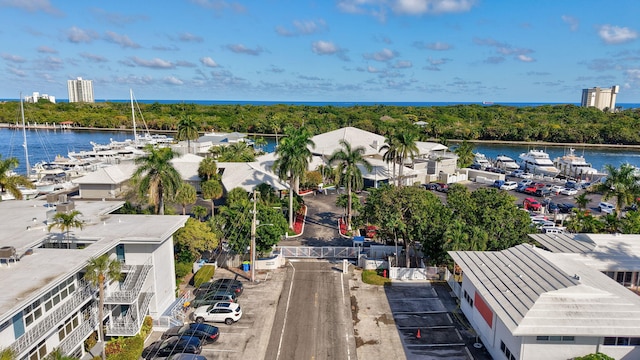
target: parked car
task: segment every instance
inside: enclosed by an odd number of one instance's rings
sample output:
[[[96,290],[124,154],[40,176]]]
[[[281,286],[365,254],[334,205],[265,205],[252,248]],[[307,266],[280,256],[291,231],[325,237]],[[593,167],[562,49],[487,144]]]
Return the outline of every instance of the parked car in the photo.
[[[236,302],[237,298],[233,292],[225,291],[218,291],[202,294],[197,296],[190,302],[190,306],[194,308],[199,308],[197,307],[212,305],[219,302]]]
[[[448,184],[442,183],[436,183],[436,191],[447,193],[449,188]]]
[[[548,234],[562,234],[566,233],[566,228],[562,227],[559,227],[554,225],[555,226],[543,226],[541,230],[543,233]]]
[[[176,354],[172,355],[165,360],[207,360],[207,358],[201,355],[182,353],[180,354]]]
[[[521,184],[528,185],[533,183],[533,181],[529,179],[526,179],[522,180],[518,183]]]
[[[534,211],[539,211],[542,209],[542,205],[536,200],[533,198],[525,198],[523,202],[524,209]]]
[[[557,195],[558,194],[559,194],[561,190],[565,189],[565,187],[560,185],[553,185],[550,189],[551,192]]]
[[[551,193],[549,189],[545,187],[543,187],[537,189],[534,194],[535,196],[542,197],[549,196]]]
[[[569,196],[574,195],[576,195],[578,192],[579,191],[573,188],[565,188],[560,191],[560,194]]]
[[[559,210],[558,205],[549,199],[545,199],[543,202],[543,205],[548,209],[546,210],[550,213],[553,213],[557,211],[559,212]]]
[[[220,302],[213,305],[198,307],[193,313],[193,318],[197,323],[210,322],[223,322],[228,325],[230,325],[238,321],[242,316],[242,311],[240,305],[236,303],[226,302]]]
[[[501,187],[505,182],[505,180],[495,180],[493,184],[490,186],[500,189]]]
[[[524,191],[528,186],[525,184],[521,184],[519,183],[516,188],[515,191],[520,193],[524,193]]]
[[[423,184],[423,186],[424,186],[426,190],[436,190],[437,188],[437,184],[435,183],[426,183],[428,184]]]
[[[158,357],[167,357],[174,354],[183,353],[199,354],[202,349],[201,343],[199,339],[195,337],[181,336],[175,336],[167,339],[155,341],[143,350],[142,355],[143,359],[149,360]]]
[[[223,279],[218,279],[212,282],[206,282],[202,284],[194,291],[194,295],[196,296],[207,293],[219,291],[226,291],[235,293],[236,297],[239,297],[243,292],[243,285],[241,281],[235,279],[225,278],[221,278]]]
[[[557,205],[560,213],[571,213],[575,207],[575,205],[568,203],[562,203]]]
[[[615,206],[612,204],[605,202],[600,202],[598,206],[599,211],[607,214],[611,214],[615,212]]]
[[[514,181],[507,181],[499,187],[502,190],[514,190],[517,188],[518,184]]]
[[[196,323],[191,323],[180,326],[176,326],[171,328],[166,331],[161,335],[161,339],[166,339],[175,336],[181,336],[196,337],[203,343],[210,343],[214,342],[218,339],[219,335],[219,329],[215,326],[206,324]]]
[[[524,193],[531,195],[534,195],[538,189],[536,186],[533,186],[529,185],[524,189]]]

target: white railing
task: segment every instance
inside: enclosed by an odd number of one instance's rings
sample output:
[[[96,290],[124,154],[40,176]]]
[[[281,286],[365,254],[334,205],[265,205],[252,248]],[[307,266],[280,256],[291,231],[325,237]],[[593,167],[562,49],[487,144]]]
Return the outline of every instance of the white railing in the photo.
[[[136,306],[132,306],[124,316],[119,316],[111,319],[111,320],[107,325],[107,336],[132,336],[137,334],[140,330],[146,314],[147,314],[150,302],[154,294],[149,292],[145,292],[141,294],[141,299]]]
[[[94,306],[89,309],[83,313],[83,321],[80,326],[75,329],[60,343],[59,348],[63,354],[71,354],[74,349],[89,335],[96,329],[97,321],[97,307]]]
[[[291,257],[300,258],[348,258],[357,259],[361,249],[360,247],[306,247],[302,246],[296,247],[283,246],[277,248],[285,258],[293,258]]]
[[[105,298],[105,304],[130,304],[136,301],[139,295],[149,273],[152,268],[151,259],[149,259],[142,265],[135,266],[135,272],[127,276],[122,286],[124,290],[112,291]]]
[[[92,289],[88,284],[81,283],[77,291],[71,294],[70,298],[65,302],[60,305],[48,316],[34,326],[16,340],[10,347],[16,354],[20,354],[38,341],[43,336],[58,325],[61,321],[65,319],[90,298],[94,295]]]

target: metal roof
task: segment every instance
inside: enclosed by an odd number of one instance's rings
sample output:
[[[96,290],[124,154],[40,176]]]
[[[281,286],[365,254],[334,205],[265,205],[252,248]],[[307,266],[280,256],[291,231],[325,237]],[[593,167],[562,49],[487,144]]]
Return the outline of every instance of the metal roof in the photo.
[[[587,253],[593,251],[596,246],[596,244],[587,237],[577,234],[562,233],[558,234],[530,234],[528,236],[540,244],[546,249],[555,253]]]
[[[462,268],[465,278],[472,283],[485,301],[515,336],[535,335],[617,336],[640,336],[640,297],[620,285],[600,272],[574,259],[572,254],[556,254],[528,245],[519,245],[506,250],[495,252],[454,251],[449,253],[457,264]]]

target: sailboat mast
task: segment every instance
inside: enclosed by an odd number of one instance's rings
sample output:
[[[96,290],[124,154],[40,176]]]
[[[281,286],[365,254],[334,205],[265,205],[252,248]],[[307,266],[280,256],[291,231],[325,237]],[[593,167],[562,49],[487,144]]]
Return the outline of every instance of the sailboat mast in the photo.
[[[131,105],[132,119],[133,125],[134,141],[138,142],[138,138],[136,129],[135,112],[133,98],[133,92],[131,88],[130,91],[130,99]]]
[[[26,174],[27,178],[30,174],[30,167],[28,150],[26,132],[26,127],[23,102],[22,93],[20,93],[20,105],[22,122],[23,132],[23,145],[25,154]]]

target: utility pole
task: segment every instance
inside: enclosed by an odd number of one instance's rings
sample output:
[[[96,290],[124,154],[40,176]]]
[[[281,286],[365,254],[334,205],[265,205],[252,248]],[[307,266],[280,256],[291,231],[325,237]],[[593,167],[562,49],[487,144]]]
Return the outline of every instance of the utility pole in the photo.
[[[254,188],[253,195],[253,208],[251,230],[251,252],[250,257],[251,255],[250,274],[251,282],[254,283],[255,281],[255,267],[256,263],[255,259],[256,255],[256,238],[257,216],[257,203],[256,194],[257,192]]]

